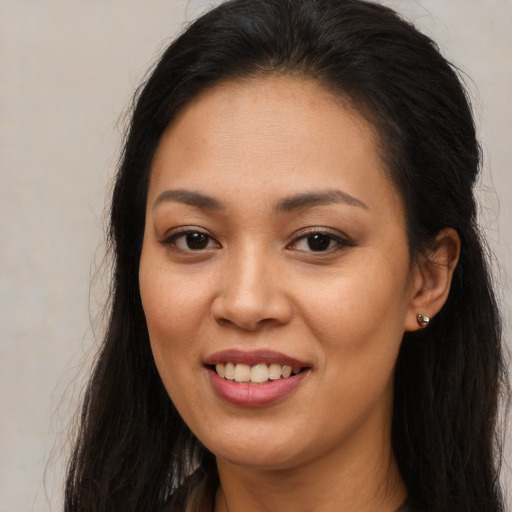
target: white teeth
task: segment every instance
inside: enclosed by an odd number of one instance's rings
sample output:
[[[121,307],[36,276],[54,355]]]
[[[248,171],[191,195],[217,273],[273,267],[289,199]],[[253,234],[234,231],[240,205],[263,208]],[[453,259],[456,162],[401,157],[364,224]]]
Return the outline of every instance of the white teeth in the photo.
[[[281,374],[283,378],[287,378],[291,376],[292,371],[292,367],[288,365],[283,365],[281,370]]]
[[[235,376],[235,365],[232,363],[227,363],[224,368],[225,376],[225,378],[230,380],[234,380]]]
[[[269,370],[269,379],[274,380],[280,379],[281,377],[281,365],[276,363],[274,363],[270,365]]]
[[[293,367],[289,365],[281,365],[277,363],[273,363],[269,365],[262,363],[251,366],[246,364],[241,364],[227,363],[225,364],[219,363],[214,366],[217,374],[221,377],[231,381],[260,384],[272,380],[277,380],[281,378],[289,378],[292,374],[295,375],[301,371],[302,367]]]
[[[237,364],[235,367],[235,377],[234,377],[236,382],[247,382],[251,380],[251,368],[249,365],[243,364]]]
[[[216,371],[219,376],[223,378],[225,377],[225,369],[224,365],[219,363],[219,364],[216,365]]]
[[[266,364],[259,364],[252,367],[250,373],[250,379],[252,382],[261,383],[267,381],[269,377],[269,370]]]

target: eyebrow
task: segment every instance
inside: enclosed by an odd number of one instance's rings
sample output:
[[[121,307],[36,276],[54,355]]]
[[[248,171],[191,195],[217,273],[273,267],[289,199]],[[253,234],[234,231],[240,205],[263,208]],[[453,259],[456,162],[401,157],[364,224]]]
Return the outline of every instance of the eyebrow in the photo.
[[[330,190],[315,192],[302,193],[286,197],[278,201],[274,206],[274,210],[278,213],[287,213],[296,210],[311,208],[312,207],[335,203],[342,203],[363,208],[369,210],[369,207],[362,201],[340,190]],[[202,209],[211,210],[221,210],[225,207],[219,201],[208,195],[193,191],[181,189],[167,190],[161,193],[153,203],[153,209],[166,202],[176,202],[185,204]]]
[[[160,194],[154,202],[153,205],[153,209],[154,209],[161,204],[167,202],[178,202],[202,209],[213,210],[219,210],[223,208],[220,202],[210,196],[189,190],[178,189],[176,190],[167,190]]]
[[[334,189],[336,190],[330,190],[293,195],[293,196],[286,197],[277,202],[274,209],[279,213],[286,213],[295,210],[303,209],[323,205],[335,203],[344,203],[351,206],[355,206],[370,210],[370,208],[362,201],[340,190]]]

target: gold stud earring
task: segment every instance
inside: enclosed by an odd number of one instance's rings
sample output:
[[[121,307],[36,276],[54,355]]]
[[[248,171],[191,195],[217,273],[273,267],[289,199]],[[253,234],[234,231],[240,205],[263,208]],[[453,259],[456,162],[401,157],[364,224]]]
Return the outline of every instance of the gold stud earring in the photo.
[[[417,322],[420,327],[423,328],[427,327],[430,321],[430,319],[427,315],[419,314],[417,316]]]

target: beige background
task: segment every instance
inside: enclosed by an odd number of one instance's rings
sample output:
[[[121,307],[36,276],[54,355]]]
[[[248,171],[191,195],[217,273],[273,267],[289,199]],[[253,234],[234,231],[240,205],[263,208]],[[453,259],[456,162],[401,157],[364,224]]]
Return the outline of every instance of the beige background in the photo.
[[[101,327],[97,315],[103,300],[102,270],[97,271],[103,255],[104,199],[117,159],[122,123],[117,123],[149,64],[154,60],[165,43],[209,2],[176,0],[0,0],[0,429],[0,512],[60,510],[62,497],[61,467],[66,455],[66,427],[85,373],[78,370],[90,359],[90,348],[94,346],[94,328]],[[485,173],[479,192],[483,202],[482,221],[502,268],[498,274],[509,335],[510,331],[512,255],[512,136],[512,2],[508,0],[391,0],[386,3],[396,7],[436,39],[445,53],[474,79],[469,82],[485,152]],[[503,473],[512,494],[512,481],[509,468]]]

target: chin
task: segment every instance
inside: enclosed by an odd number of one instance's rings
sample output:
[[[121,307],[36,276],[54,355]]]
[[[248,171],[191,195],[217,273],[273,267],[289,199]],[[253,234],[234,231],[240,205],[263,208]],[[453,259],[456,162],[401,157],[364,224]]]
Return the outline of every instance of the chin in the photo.
[[[275,434],[275,430],[271,433],[265,433],[263,432],[259,435],[247,437],[243,441],[240,436],[231,436],[226,440],[210,443],[210,446],[206,445],[214,454],[218,460],[222,460],[234,465],[255,468],[263,470],[283,470],[291,468],[303,462],[302,449],[298,446],[296,434],[286,439],[280,440]]]
[[[291,469],[297,465],[297,462],[294,457],[286,456],[278,456],[270,450],[263,450],[254,450],[253,453],[235,453],[231,451],[216,455],[217,461],[224,461],[232,465],[264,471],[275,471]]]

